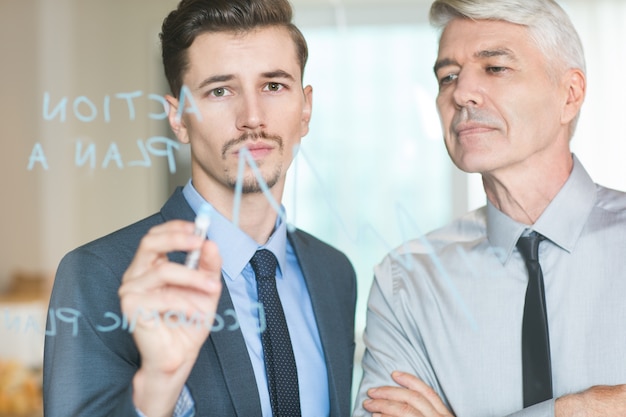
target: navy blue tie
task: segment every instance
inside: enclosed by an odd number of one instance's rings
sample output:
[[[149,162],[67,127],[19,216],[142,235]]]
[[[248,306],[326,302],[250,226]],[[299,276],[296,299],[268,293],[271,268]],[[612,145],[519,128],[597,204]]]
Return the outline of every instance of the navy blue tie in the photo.
[[[553,397],[549,336],[543,277],[538,257],[538,250],[539,244],[545,237],[533,231],[529,236],[519,238],[517,247],[525,261],[529,275],[529,279],[526,294],[522,327],[522,354],[523,376],[523,395],[525,408]]]
[[[266,249],[262,249],[257,251],[250,261],[256,276],[259,302],[262,306],[265,318],[266,327],[261,336],[265,365],[269,387],[270,401],[274,417],[301,417],[297,370],[289,333],[284,313],[276,287],[276,276],[277,260],[273,253]]]

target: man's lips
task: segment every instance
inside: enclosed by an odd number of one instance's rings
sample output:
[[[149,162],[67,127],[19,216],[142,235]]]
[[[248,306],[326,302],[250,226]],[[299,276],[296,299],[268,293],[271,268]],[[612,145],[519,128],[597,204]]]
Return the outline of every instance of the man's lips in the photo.
[[[464,123],[456,126],[454,129],[455,134],[459,137],[467,136],[489,132],[494,130],[494,128],[490,126],[484,124],[470,123]]]
[[[252,143],[248,144],[245,144],[238,149],[234,151],[234,155],[238,157],[241,153],[243,149],[247,149],[251,156],[255,159],[262,157],[270,153],[275,148],[271,144],[261,143]]]
[[[251,155],[256,158],[264,156],[277,149],[282,152],[283,145],[282,140],[279,136],[267,134],[262,132],[256,135],[250,134],[244,134],[237,138],[227,141],[222,148],[222,157],[225,159],[229,155],[239,156],[243,148],[246,148]]]

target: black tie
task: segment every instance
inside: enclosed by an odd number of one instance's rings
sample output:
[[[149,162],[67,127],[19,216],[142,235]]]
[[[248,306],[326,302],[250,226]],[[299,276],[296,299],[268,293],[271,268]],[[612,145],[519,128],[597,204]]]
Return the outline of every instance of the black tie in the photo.
[[[262,306],[265,315],[266,327],[261,335],[265,365],[269,387],[271,407],[274,417],[296,417],[301,415],[297,371],[289,333],[280,299],[276,287],[276,276],[277,260],[273,253],[266,249],[262,249],[257,251],[250,261],[256,276],[259,302]]]
[[[524,408],[532,405],[552,398],[552,385],[549,336],[543,277],[538,258],[538,249],[540,241],[545,237],[533,231],[529,236],[518,239],[517,247],[525,261],[528,270],[529,278],[526,294],[522,328],[522,354],[523,376],[523,388]]]

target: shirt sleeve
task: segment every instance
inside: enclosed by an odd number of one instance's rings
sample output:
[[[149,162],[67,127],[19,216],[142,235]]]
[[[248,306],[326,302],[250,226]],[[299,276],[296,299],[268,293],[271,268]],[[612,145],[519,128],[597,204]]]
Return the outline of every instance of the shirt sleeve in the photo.
[[[395,283],[390,260],[386,260],[377,269],[376,275],[369,296],[367,312],[367,323],[364,335],[364,341],[366,348],[362,362],[363,376],[356,399],[353,417],[361,417],[370,415],[362,406],[363,401],[368,398],[367,389],[383,386],[398,386],[390,376],[393,371],[407,372],[416,376],[433,388],[448,406],[430,363],[419,333],[411,324],[411,312],[402,305],[401,297],[397,297],[394,293]]]
[[[537,404],[506,416],[507,417],[555,417],[555,399],[551,399]]]
[[[352,417],[368,417],[372,415],[361,406],[367,398],[367,389],[383,386],[398,386],[391,377],[392,371],[402,371],[416,376],[426,383],[439,395],[446,407],[451,408],[430,362],[426,348],[419,329],[414,319],[415,309],[410,306],[416,302],[413,294],[405,294],[406,284],[404,275],[399,273],[388,258],[377,269],[368,300],[366,328],[364,334],[365,351],[362,362],[363,376],[356,398]],[[554,417],[554,398],[508,415],[507,417]]]
[[[191,395],[186,385],[183,388],[175,406],[173,417],[195,417],[195,404]],[[139,409],[135,409],[139,417],[146,417]]]

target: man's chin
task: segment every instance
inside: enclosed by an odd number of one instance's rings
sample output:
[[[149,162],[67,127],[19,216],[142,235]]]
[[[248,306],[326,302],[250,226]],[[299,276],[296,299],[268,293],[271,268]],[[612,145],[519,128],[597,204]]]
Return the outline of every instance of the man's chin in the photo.
[[[242,194],[249,194],[262,193],[266,189],[271,189],[275,186],[278,181],[278,177],[274,177],[269,179],[260,181],[255,178],[249,179],[245,179],[242,184]],[[236,182],[231,184],[233,190],[236,191]]]
[[[460,157],[451,158],[455,166],[462,171],[469,174],[476,173],[481,174],[492,170],[494,165],[495,161],[491,160],[485,155],[480,155],[477,153],[470,155],[464,155]]]

